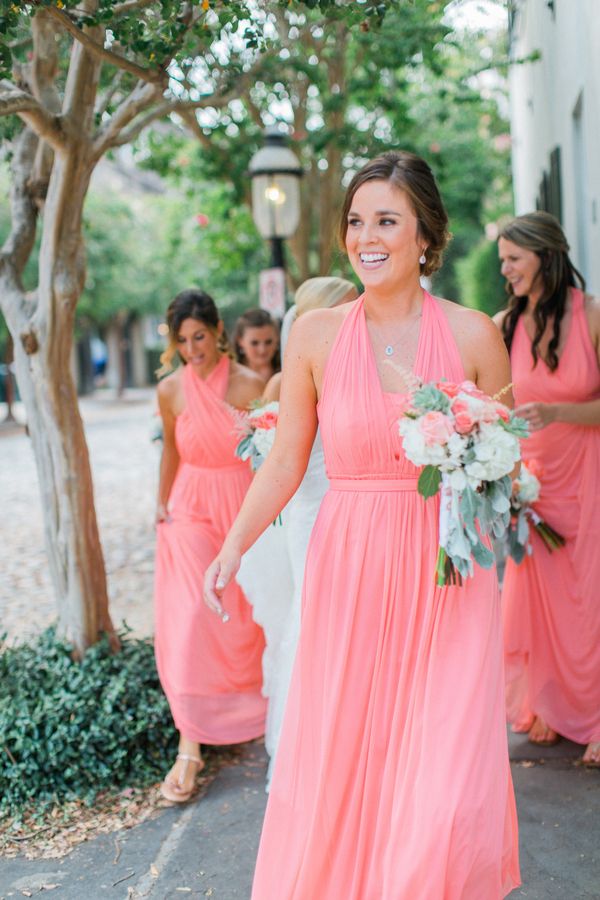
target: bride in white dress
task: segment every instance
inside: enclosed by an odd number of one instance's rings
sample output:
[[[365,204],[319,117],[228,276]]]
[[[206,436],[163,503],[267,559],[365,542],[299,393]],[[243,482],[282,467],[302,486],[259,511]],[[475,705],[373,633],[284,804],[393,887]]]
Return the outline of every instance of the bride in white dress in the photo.
[[[263,693],[268,699],[265,745],[270,758],[267,780],[268,789],[275,759],[300,628],[300,608],[306,556],[310,536],[323,497],[328,487],[321,439],[318,431],[303,481],[275,524],[269,528],[243,557],[237,580],[253,607],[253,618],[264,629],[266,644],[263,660]],[[296,318],[311,309],[335,306],[356,299],[358,292],[351,282],[335,277],[319,277],[306,280],[296,291],[294,306],[287,312],[282,324],[281,345],[285,368],[284,349],[290,329]],[[265,403],[279,400],[281,374],[276,374],[267,384],[263,397]]]

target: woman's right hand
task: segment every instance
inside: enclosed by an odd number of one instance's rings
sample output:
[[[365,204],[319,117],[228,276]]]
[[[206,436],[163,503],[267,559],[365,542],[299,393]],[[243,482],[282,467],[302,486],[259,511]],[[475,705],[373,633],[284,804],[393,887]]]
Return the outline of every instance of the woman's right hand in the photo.
[[[221,598],[225,589],[240,568],[241,560],[241,553],[234,551],[228,551],[224,545],[219,554],[206,570],[204,582],[204,599],[209,609],[219,615],[225,623],[230,619],[221,602]]]
[[[165,522],[167,523],[171,521],[171,517],[167,509],[167,505],[162,503],[158,503],[157,505],[155,517],[155,525],[157,525]]]

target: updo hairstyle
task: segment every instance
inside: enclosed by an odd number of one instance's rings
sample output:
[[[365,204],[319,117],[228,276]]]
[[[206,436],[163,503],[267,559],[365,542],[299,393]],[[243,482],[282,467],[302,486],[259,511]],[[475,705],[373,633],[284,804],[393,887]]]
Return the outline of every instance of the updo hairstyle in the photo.
[[[354,176],[347,190],[341,214],[339,228],[339,238],[344,248],[348,226],[348,217],[355,194],[362,185],[370,181],[376,180],[388,182],[406,193],[412,206],[418,222],[418,234],[427,244],[425,251],[426,262],[421,265],[421,274],[427,276],[432,274],[441,267],[443,252],[450,239],[448,228],[448,218],[433,174],[428,164],[421,157],[406,151],[389,151],[370,161]]]
[[[172,300],[167,309],[166,316],[166,322],[168,329],[169,342],[167,347],[160,357],[161,367],[157,370],[157,374],[160,378],[173,370],[173,360],[178,354],[177,340],[182,323],[189,318],[196,320],[206,326],[216,336],[221,319],[216,304],[210,295],[199,289],[192,288],[182,291]],[[219,336],[218,347],[219,351],[233,357],[225,330]],[[180,362],[185,365],[185,361],[180,356]]]

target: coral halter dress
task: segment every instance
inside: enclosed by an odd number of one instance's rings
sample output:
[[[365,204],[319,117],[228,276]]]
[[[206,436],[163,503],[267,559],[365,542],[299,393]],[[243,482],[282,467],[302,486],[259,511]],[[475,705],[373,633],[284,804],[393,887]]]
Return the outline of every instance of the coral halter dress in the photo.
[[[360,298],[347,315],[328,358],[318,410],[330,488],[323,501],[310,542],[305,576],[300,640],[260,847],[252,897],[258,900],[498,900],[519,883],[516,816],[506,741],[500,604],[495,570],[480,570],[461,587],[437,588],[433,582],[438,543],[439,501],[423,499],[417,492],[418,471],[404,456],[397,426],[403,396],[382,391]],[[415,372],[427,379],[465,379],[458,349],[440,303],[426,293]]]
[[[528,730],[535,713],[560,734],[582,744],[600,741],[600,455],[600,426],[584,426],[556,422],[534,433],[522,443],[524,461],[535,460],[541,468],[541,495],[534,507],[546,521],[566,538],[566,545],[551,554],[536,533],[532,533],[533,553],[518,566],[508,560],[503,591],[508,707],[508,715],[516,730]],[[600,398],[600,369],[587,324],[583,292],[572,288],[572,320],[557,369],[553,373],[541,358],[534,368],[530,341],[521,318],[518,322],[511,351],[515,400],[518,406],[531,401],[580,403]]]
[[[189,364],[182,372],[186,408],[176,419],[176,442],[180,457],[180,464],[169,500],[171,521],[158,524],[155,575],[155,649],[159,676],[179,732],[188,739],[206,744],[228,744],[252,739],[264,734],[266,702],[261,693],[262,680],[261,659],[264,648],[264,633],[252,620],[252,610],[235,581],[225,591],[224,602],[231,619],[226,623],[208,609],[203,599],[204,572],[217,554],[240,507],[251,480],[249,466],[234,456],[236,442],[232,410],[224,401],[228,383],[230,361],[224,355],[205,381],[198,377]]]

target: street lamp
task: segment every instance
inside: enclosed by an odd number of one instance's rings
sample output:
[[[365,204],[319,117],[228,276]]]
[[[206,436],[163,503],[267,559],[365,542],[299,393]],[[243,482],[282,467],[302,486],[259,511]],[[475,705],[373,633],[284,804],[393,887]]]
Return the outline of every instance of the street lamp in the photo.
[[[287,145],[286,136],[278,131],[266,130],[264,146],[250,159],[249,172],[252,182],[252,212],[255,223],[262,237],[270,241],[272,253],[271,265],[273,269],[285,269],[283,244],[283,240],[292,236],[298,227],[300,212],[299,179],[302,175],[302,170],[299,160]]]

